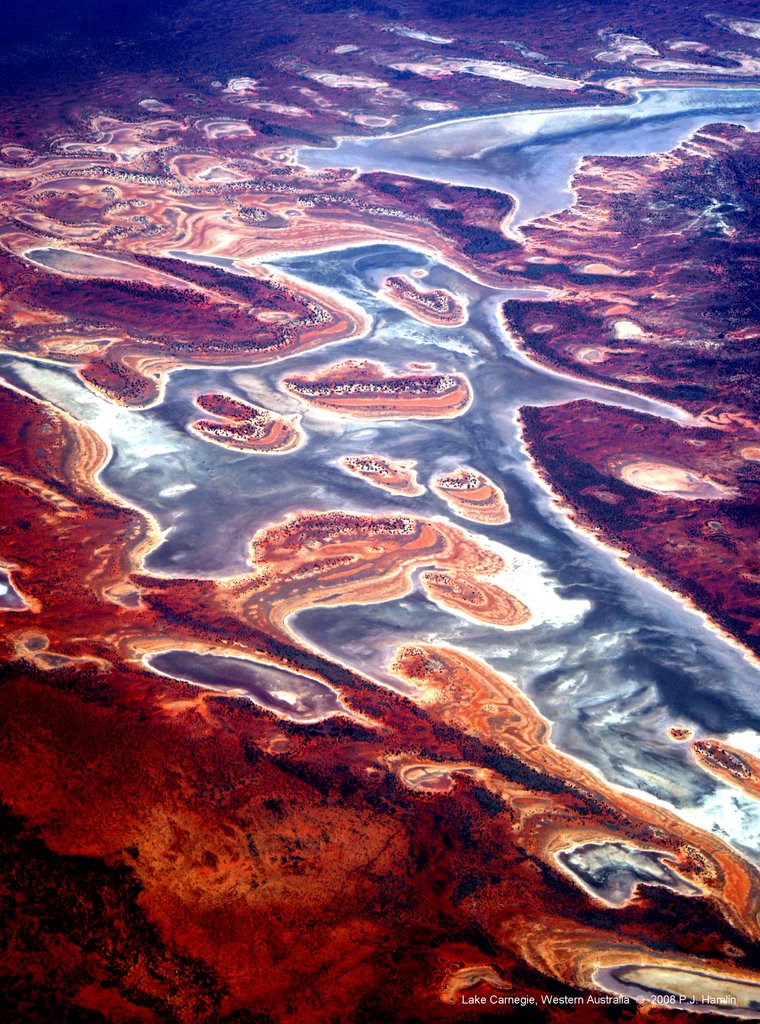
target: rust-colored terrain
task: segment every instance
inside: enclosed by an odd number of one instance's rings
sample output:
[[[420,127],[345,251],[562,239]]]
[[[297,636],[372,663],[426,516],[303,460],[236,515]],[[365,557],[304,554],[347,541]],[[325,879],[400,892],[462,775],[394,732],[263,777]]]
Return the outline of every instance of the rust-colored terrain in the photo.
[[[2,388],[3,441],[10,472],[1,480],[3,559],[15,564],[14,580],[34,610],[17,612],[6,634],[2,798],[9,810],[3,838],[8,884],[25,897],[6,917],[6,969],[12,968],[11,999],[25,1019],[96,1012],[110,1019],[230,1021],[254,999],[259,1012],[281,1020],[344,1018],[347,997],[371,1018],[458,1018],[460,1003],[452,997],[478,977],[481,991],[565,994],[585,990],[596,967],[626,962],[704,970],[730,988],[752,977],[760,890],[756,874],[726,843],[633,796],[622,794],[547,744],[549,726],[517,688],[478,660],[454,649],[404,645],[392,668],[412,689],[400,696],[306,649],[284,625],[288,611],[311,602],[374,600],[405,588],[413,566],[462,567],[487,578],[501,564],[458,528],[401,518],[363,518],[340,513],[299,515],[253,538],[254,574],[230,581],[165,580],[140,571],[140,560],[156,539],[152,522],[98,489],[94,479],[106,453],[95,435],[52,407]],[[140,654],[175,648],[211,650],[219,646],[322,679],[338,692],[349,716],[307,727],[275,719],[246,700],[225,698],[156,676],[140,665]],[[568,846],[592,840],[652,848],[673,857],[674,882],[652,887],[614,912],[595,905],[567,877],[555,855]],[[587,1020],[606,1020],[604,1008],[587,1007]],[[31,987],[17,973],[22,962],[36,980]],[[344,978],[337,989],[329,969],[337,964]],[[436,770],[448,779],[444,787],[429,782]]]
[[[437,327],[453,327],[462,325],[467,319],[466,308],[456,297],[444,289],[427,290],[416,286],[415,282],[403,276],[394,276],[386,279],[382,291],[391,301],[421,321]]]
[[[504,314],[525,350],[550,365],[591,379],[637,391],[686,409],[692,418],[681,425],[610,406],[585,403],[521,411],[527,445],[556,491],[566,499],[581,521],[633,555],[640,565],[686,595],[755,651],[760,650],[760,576],[758,570],[760,471],[754,454],[760,434],[760,412],[755,365],[760,326],[756,308],[759,135],[726,126],[710,126],[664,157],[589,160],[578,175],[579,206],[526,231],[528,248],[557,263],[542,265],[542,276],[553,284],[562,281],[569,297],[557,302],[507,303]],[[577,268],[593,257],[615,270],[613,274],[583,274]],[[728,198],[741,193],[741,207]]]
[[[303,443],[304,437],[296,417],[282,417],[243,401],[219,394],[198,395],[196,403],[200,409],[216,418],[212,420],[206,419],[197,420],[190,425],[190,429],[206,440],[230,448],[246,451],[275,454],[290,451]]]
[[[572,183],[576,202],[565,211],[510,230],[518,205],[508,192],[387,171],[304,167],[299,151],[494,112],[622,106],[638,88],[760,85],[760,16],[749,0],[668,6],[631,0],[462,3],[230,0],[130,6],[68,1],[17,6],[5,16],[0,92],[0,1020],[9,1024],[538,1024],[682,1024],[759,1016],[760,875],[746,845],[671,802],[571,754],[532,686],[531,665],[569,693],[574,631],[596,615],[580,581],[541,561],[550,536],[577,575],[591,547],[577,525],[691,603],[747,650],[760,654],[760,409],[757,384],[760,133],[716,123],[660,156],[584,158]],[[657,737],[641,779],[674,749],[718,807],[728,791],[740,820],[760,794],[760,760],[735,737],[679,720],[652,704]],[[554,399],[550,386],[517,413],[525,454],[514,426],[510,386],[530,388],[524,356],[551,386],[606,385],[597,398]],[[574,522],[537,533],[527,515],[544,499],[537,472]],[[178,654],[212,666],[205,682],[170,666]],[[586,674],[616,709],[598,658]],[[623,725],[621,763],[642,753]]]
[[[218,282],[219,270],[183,264],[180,271],[173,261],[151,260],[172,270],[160,273],[148,263],[120,260],[60,248],[34,249],[35,236],[19,232],[7,232],[0,236],[0,257],[4,270],[2,341],[6,349],[73,364],[89,386],[110,399],[129,406],[144,406],[158,401],[165,372],[182,365],[262,363],[339,338],[354,336],[364,330],[365,320],[329,300],[296,293],[287,281],[271,275],[224,276],[224,283]],[[39,254],[46,260],[61,253],[49,270],[33,260]],[[78,216],[102,217],[100,208],[88,211],[87,199]],[[80,183],[88,191],[98,188],[92,180]],[[107,204],[122,209],[131,205],[122,200]]]
[[[706,770],[750,793],[756,799],[760,794],[760,759],[714,739],[693,740],[691,747],[697,762]]]
[[[760,635],[760,596],[757,558],[758,542],[757,502],[760,498],[760,479],[757,468],[740,457],[733,432],[705,427],[687,428],[632,412],[587,402],[581,402],[552,409],[523,409],[524,432],[531,449],[558,493],[565,495],[582,523],[631,553],[633,562],[688,596],[729,631],[757,649]],[[704,474],[711,480],[709,496],[679,491],[633,485],[626,469],[653,459],[673,473],[690,474],[695,480]],[[597,442],[603,435],[604,448]]]
[[[451,472],[440,474],[431,481],[432,488],[449,506],[456,515],[474,522],[495,525],[503,524],[509,521],[510,515],[503,491],[486,476],[468,467],[461,467]]]
[[[418,483],[414,460],[393,460],[377,455],[349,455],[343,457],[340,462],[341,468],[361,478],[371,485],[395,494],[417,497],[424,492],[424,488]]]

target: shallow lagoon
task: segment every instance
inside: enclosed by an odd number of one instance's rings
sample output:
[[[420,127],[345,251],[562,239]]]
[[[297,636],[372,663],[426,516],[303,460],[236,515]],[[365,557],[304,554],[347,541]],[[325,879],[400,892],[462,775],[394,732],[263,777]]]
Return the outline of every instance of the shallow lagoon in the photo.
[[[634,156],[668,151],[702,126],[716,121],[738,123],[750,128],[760,126],[760,88],[675,88],[637,89],[632,102],[615,106],[592,106],[558,110],[535,110],[456,119],[397,134],[366,138],[342,138],[336,148],[302,148],[297,151],[297,162],[311,169],[337,167],[389,172],[502,191],[516,198],[518,206],[511,223],[512,229],[536,218],[567,208],[571,203],[570,179],[584,155]]]

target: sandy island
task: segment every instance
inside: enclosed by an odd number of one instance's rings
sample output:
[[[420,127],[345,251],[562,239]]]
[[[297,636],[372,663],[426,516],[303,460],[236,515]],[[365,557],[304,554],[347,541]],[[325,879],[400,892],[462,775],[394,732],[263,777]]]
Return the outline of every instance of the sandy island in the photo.
[[[369,484],[393,494],[400,494],[415,498],[425,492],[425,488],[418,483],[414,460],[392,460],[383,456],[368,454],[343,456],[339,461],[340,467],[351,474],[359,477]]]
[[[429,290],[424,290],[417,287],[414,282],[401,275],[387,277],[380,293],[389,301],[421,321],[435,327],[450,327],[461,326],[467,322],[467,312],[465,302],[445,289],[440,288]]]
[[[397,374],[382,364],[368,361],[346,360],[308,374],[287,376],[280,379],[283,388],[309,405],[349,416],[372,419],[413,418],[449,418],[461,415],[468,409],[472,399],[472,393],[468,380],[461,374],[420,372]]]
[[[304,441],[304,434],[300,427],[300,417],[283,417],[262,408],[222,394],[206,394],[196,397],[196,406],[219,419],[214,420],[202,419],[189,424],[190,430],[205,440],[232,449],[263,454],[281,454],[298,448]]]
[[[440,474],[431,480],[431,486],[434,491],[451,509],[457,515],[474,522],[492,525],[504,524],[510,521],[510,513],[503,491],[485,475],[469,467],[462,467],[450,472]]]

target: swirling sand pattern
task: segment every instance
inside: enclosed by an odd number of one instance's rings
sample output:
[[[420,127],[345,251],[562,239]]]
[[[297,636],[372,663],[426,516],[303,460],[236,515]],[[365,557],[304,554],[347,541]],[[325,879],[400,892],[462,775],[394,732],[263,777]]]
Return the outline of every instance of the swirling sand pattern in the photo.
[[[551,17],[450,5],[446,21],[412,0],[391,15],[370,3],[335,19],[335,4],[191,3],[175,10],[117,7],[93,29],[90,6],[30,8],[7,20],[0,148],[0,686],[4,987],[11,1020],[209,1024],[485,1020],[493,1011],[604,1024],[610,1014],[662,1024],[687,1011],[757,1017],[760,881],[751,840],[760,775],[753,730],[758,636],[756,314],[758,115],[756,20],[745,0],[670,15],[629,3],[551,5]],[[711,618],[702,620],[641,577],[653,576]],[[638,664],[649,647],[663,663],[653,683]]]

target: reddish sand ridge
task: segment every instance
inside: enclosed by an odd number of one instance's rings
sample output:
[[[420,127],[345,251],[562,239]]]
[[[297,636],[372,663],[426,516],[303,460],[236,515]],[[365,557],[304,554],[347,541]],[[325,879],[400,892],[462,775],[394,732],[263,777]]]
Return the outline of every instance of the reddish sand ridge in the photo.
[[[760,538],[760,470],[753,454],[760,450],[760,412],[755,369],[759,328],[756,300],[760,134],[729,125],[709,125],[669,153],[627,158],[599,157],[584,159],[573,183],[578,201],[568,210],[524,228],[527,258],[541,282],[564,290],[554,301],[506,302],[503,312],[513,337],[531,356],[556,369],[667,401],[692,413],[693,422],[679,427],[639,414],[574,402],[552,410],[523,410],[526,444],[548,483],[568,504],[579,521],[617,548],[632,553],[631,563],[680,592],[754,652],[760,651],[760,604],[758,600],[756,554]],[[588,264],[602,262],[616,272],[611,276]]]
[[[347,360],[307,374],[286,376],[281,379],[282,386],[307,404],[349,416],[373,419],[390,419],[402,417],[421,418],[435,417],[446,418],[458,416],[466,412],[473,400],[469,383],[463,375],[455,373],[412,372],[405,374],[395,373],[383,364],[367,361]]]
[[[468,467],[461,467],[453,471],[440,474],[431,481],[432,488],[448,505],[455,514],[474,522],[492,525],[500,525],[510,521],[509,509],[502,490],[485,475]]]
[[[449,647],[409,644],[400,648],[392,664],[392,671],[421,687],[442,718],[472,734],[491,739],[546,777],[573,778],[575,799],[582,806],[592,792],[615,810],[609,820],[598,804],[587,821],[575,802],[565,804],[552,795],[550,786],[539,796],[515,780],[508,783],[486,771],[474,770],[479,783],[503,800],[508,807],[517,844],[530,857],[537,857],[549,867],[559,849],[593,839],[647,845],[641,826],[629,817],[637,800],[610,787],[593,772],[583,769],[549,744],[549,725],[518,689],[474,657]],[[522,899],[506,909],[484,910],[485,919],[530,962],[558,978],[587,988],[593,966],[620,962],[622,949],[634,962],[654,965],[679,964],[754,981],[751,970],[727,971],[719,958],[707,964],[683,955],[672,955],[622,936],[605,935],[603,930],[570,926],[550,914],[534,922],[525,914]],[[714,839],[694,844],[698,831],[653,805],[637,805],[634,815],[648,822],[654,847],[675,856],[674,870],[704,891],[725,887],[723,899],[746,899],[748,884],[756,890],[751,902],[760,899],[760,886],[752,870],[739,859],[730,867],[721,841]],[[465,774],[474,772],[470,764]]]
[[[275,178],[270,165],[255,158],[229,160],[216,154],[176,152],[176,139],[164,141],[162,174],[140,176],[112,170],[107,174],[91,160],[76,156],[43,158],[23,167],[3,168],[3,179],[18,186],[6,193],[0,207],[13,223],[26,225],[37,233],[30,244],[35,247],[70,245],[85,246],[94,256],[101,247],[107,257],[140,256],[164,258],[179,250],[205,257],[220,257],[253,266],[286,253],[300,253],[375,241],[396,241],[438,255],[465,270],[472,270],[472,258],[463,252],[470,229],[480,238],[486,228],[469,226],[467,215],[454,233],[440,211],[441,201],[472,211],[478,225],[490,220],[488,231],[509,250],[499,225],[513,204],[506,196],[430,183],[421,190],[413,179],[394,178],[393,193],[386,186],[386,175],[367,175],[358,182],[345,172],[311,175],[279,167]],[[131,171],[154,157],[135,144]],[[478,259],[483,275],[498,281],[487,264]]]
[[[402,494],[412,498],[421,495],[425,489],[417,481],[417,474],[413,467],[417,464],[414,460],[392,460],[383,456],[367,454],[365,455],[350,455],[342,457],[339,461],[341,468],[357,476],[374,486],[394,494]]]
[[[417,287],[414,282],[401,275],[386,277],[382,290],[382,295],[421,321],[437,327],[451,327],[463,325],[467,320],[466,308],[463,302],[446,290],[441,288],[430,290],[424,290]]]
[[[298,448],[304,442],[304,435],[299,425],[300,417],[283,417],[243,401],[221,394],[206,394],[196,397],[196,403],[200,409],[215,416],[216,420],[199,420],[190,424],[190,429],[204,439],[228,448],[270,454],[284,453]]]
[[[234,365],[267,362],[337,340],[361,336],[370,324],[365,314],[346,299],[261,268],[265,259],[370,241],[398,241],[442,257],[465,270],[498,281],[487,260],[476,270],[467,245],[485,236],[510,249],[499,226],[513,204],[505,196],[435,184],[382,175],[355,176],[341,172],[314,175],[270,163],[266,153],[239,155],[184,150],[188,136],[197,142],[197,127],[178,118],[135,122],[100,116],[91,120],[85,139],[68,138],[53,155],[2,168],[4,187],[0,210],[7,223],[0,229],[0,270],[8,286],[0,300],[0,346],[79,366],[82,380],[105,397],[127,405],[145,406],[159,401],[166,373],[181,365]],[[421,301],[437,316],[458,318],[456,301],[436,292]],[[225,259],[232,273],[192,266],[193,253],[201,260]],[[446,213],[455,207],[462,217],[455,232]]]
[[[459,571],[467,575],[470,594],[457,594],[455,588],[431,583],[429,593],[442,604],[489,622],[500,613],[514,617],[524,606],[488,579],[507,570],[501,555],[483,546],[467,532],[442,520],[425,520],[408,514],[380,516],[357,515],[336,511],[321,513],[312,512],[289,516],[283,524],[266,528],[255,535],[251,543],[251,559],[255,569],[254,575],[227,586],[225,598],[235,603],[244,619],[264,621],[270,629],[285,630],[287,617],[303,607],[386,601],[403,596],[412,590],[412,572],[419,567]]]
[[[738,749],[720,740],[709,738],[692,740],[691,747],[698,764],[707,771],[743,790],[755,798],[760,798],[760,758]]]
[[[258,268],[232,275],[175,261],[160,261],[162,269],[141,263],[59,248],[43,249],[34,235],[7,230],[0,237],[0,270],[7,269],[13,284],[0,301],[0,315],[4,314],[11,329],[4,330],[0,319],[0,343],[13,350],[19,343],[21,327],[24,335],[20,349],[28,352],[30,344],[40,356],[81,366],[80,375],[87,384],[110,399],[128,405],[148,405],[159,399],[165,373],[181,365],[249,365],[271,361],[335,341],[364,335],[371,320],[360,308],[328,291],[293,281],[281,273]],[[58,270],[38,268],[35,262],[19,262],[29,250],[53,260]],[[19,258],[1,256],[2,246]]]
[[[482,1016],[462,996],[534,998],[545,1024],[603,1024],[637,1014],[636,1006],[547,1006],[543,997],[599,995],[599,972],[623,964],[664,993],[689,983],[733,992],[759,961],[757,876],[727,844],[612,786],[549,745],[548,726],[517,687],[482,663],[445,645],[405,645],[395,660],[414,702],[306,646],[287,619],[301,609],[403,597],[416,582],[431,596],[438,587],[454,613],[503,622],[521,613],[495,549],[440,519],[302,510],[258,530],[250,571],[230,580],[167,578],[145,571],[144,558],[161,540],[156,522],[105,490],[98,477],[110,453],[98,436],[51,406],[1,387],[0,557],[29,604],[4,621],[0,795],[5,991],[16,1019],[195,1024],[409,1021],[449,1024]],[[603,22],[559,4],[548,27],[532,10],[509,12],[507,40],[481,12],[401,10],[397,19],[357,4],[334,47],[335,13],[318,4],[271,6],[264,0],[222,32],[208,3],[154,24],[138,17],[118,46],[123,60],[102,60],[89,32],[68,34],[74,56],[51,75],[24,74],[4,99],[4,122],[21,145],[1,146],[0,349],[73,366],[90,387],[114,401],[142,407],[160,399],[167,374],[182,366],[259,365],[364,334],[370,320],[341,297],[264,268],[266,261],[355,244],[397,242],[498,287],[537,282],[556,288],[559,310],[541,310],[545,360],[706,413],[702,428],[651,435],[645,418],[591,422],[568,407],[570,440],[551,421],[537,460],[562,447],[551,474],[578,504],[638,551],[671,559],[667,571],[690,581],[695,563],[730,614],[751,605],[753,466],[760,417],[744,403],[751,370],[755,226],[745,227],[757,176],[733,128],[651,161],[592,162],[573,214],[527,230],[530,263],[501,229],[514,204],[503,195],[388,174],[308,173],[288,163],[301,145],[458,111],[610,103],[617,97],[597,84],[610,70],[631,88],[645,66],[679,72],[681,85],[754,68],[740,33],[757,34],[748,0],[735,0],[727,18],[684,5],[677,30],[698,43],[673,43],[673,13],[635,5],[603,12]],[[350,713],[308,726],[146,671],[142,656],[171,648],[247,656],[330,684]],[[646,884],[617,909],[588,894],[557,861],[568,842],[596,841],[662,852],[703,897]],[[284,418],[217,393],[203,396],[207,438],[276,449],[296,442]],[[677,467],[701,483],[736,491],[720,501],[629,487],[615,469],[642,464]],[[170,73],[130,69],[129,50],[159,59],[163,28],[191,39],[203,24],[203,46],[173,49]],[[458,298],[420,288],[406,298],[419,316],[458,317]],[[389,460],[364,478],[416,489],[413,468]],[[695,753],[746,779],[739,752],[701,742]],[[582,434],[609,426],[615,463],[597,463]],[[652,1002],[645,1008],[649,1024],[669,1024],[675,1011]],[[404,369],[395,411],[409,379],[436,376],[423,366]],[[33,37],[21,39],[22,64],[41,52]],[[23,254],[57,250],[53,270]],[[236,76],[212,84],[209,67]],[[9,25],[11,63],[19,28]],[[718,365],[722,388],[707,394]]]

